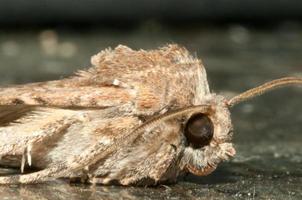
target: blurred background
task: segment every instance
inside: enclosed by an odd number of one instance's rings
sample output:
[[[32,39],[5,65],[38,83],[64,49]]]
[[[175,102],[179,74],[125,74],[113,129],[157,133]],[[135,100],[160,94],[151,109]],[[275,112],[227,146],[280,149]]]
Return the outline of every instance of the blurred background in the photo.
[[[160,1],[134,0],[130,1],[114,0],[60,0],[47,1],[43,0],[0,0],[0,85],[6,85],[58,79],[68,76],[78,69],[90,67],[90,57],[103,49],[123,44],[135,49],[152,49],[170,43],[176,43],[185,47],[202,60],[207,70],[210,86],[213,92],[229,96],[250,88],[267,81],[285,76],[302,76],[302,2],[297,0],[245,0],[173,0]],[[302,126],[301,87],[295,87],[277,91],[241,105],[232,110],[232,116],[235,129],[234,141],[238,154],[232,161],[222,164],[214,173],[207,177],[199,177],[189,176],[174,186],[154,188],[138,188],[98,187],[92,191],[88,185],[71,185],[61,182],[53,184],[0,188],[0,197],[10,199],[88,199],[159,199],[223,199],[227,198],[240,199],[302,199]]]
[[[302,18],[302,2],[297,0],[279,0],[271,1],[249,0],[245,1],[237,0],[197,0],[151,1],[143,0],[139,1],[105,0],[100,1],[92,0],[78,0],[50,1],[32,0],[28,1],[18,0],[5,1],[0,0],[0,71],[2,75],[0,83],[19,83],[46,80],[68,75],[76,69],[90,66],[90,56],[107,47],[113,48],[119,44],[127,45],[135,49],[150,49],[170,43],[177,43],[184,46],[202,59],[208,69],[211,78],[213,74],[220,77],[225,76],[233,78],[223,80],[226,87],[233,84],[239,73],[252,81],[254,75],[265,77],[265,73],[273,76],[293,75],[283,71],[285,67],[292,73],[296,73],[302,68],[301,59],[302,26],[300,22]],[[216,82],[217,78],[210,79]],[[225,75],[224,71],[230,72]]]

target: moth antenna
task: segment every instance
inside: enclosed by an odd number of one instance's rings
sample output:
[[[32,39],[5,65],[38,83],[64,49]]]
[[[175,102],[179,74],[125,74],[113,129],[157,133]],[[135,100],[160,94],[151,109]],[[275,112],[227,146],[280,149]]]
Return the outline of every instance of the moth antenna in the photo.
[[[259,86],[246,91],[230,99],[227,103],[229,106],[230,107],[231,107],[244,101],[248,100],[252,98],[263,94],[271,90],[286,86],[296,84],[302,84],[302,78],[290,77],[286,77],[278,79],[277,79],[263,84]]]

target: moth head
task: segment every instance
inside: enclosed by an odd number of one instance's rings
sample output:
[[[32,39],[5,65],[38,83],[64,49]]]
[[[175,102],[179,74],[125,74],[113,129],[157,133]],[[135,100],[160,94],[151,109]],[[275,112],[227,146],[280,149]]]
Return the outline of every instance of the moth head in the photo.
[[[196,106],[196,110],[189,114],[188,120],[186,122],[183,131],[187,142],[187,146],[184,151],[183,157],[181,162],[184,169],[196,175],[206,175],[214,171],[220,162],[234,156],[236,152],[231,142],[233,131],[229,112],[232,107],[240,103],[273,89],[292,84],[302,84],[302,78],[287,77],[271,81],[242,93],[228,100],[221,96],[215,95],[211,95],[211,98],[206,101],[204,106]]]
[[[302,84],[302,78],[287,77],[271,81],[242,93],[228,100],[222,96],[218,95],[212,94],[204,98],[202,105],[197,105],[191,106],[170,112],[170,113],[159,116],[144,125],[147,126],[153,126],[163,121],[172,120],[177,118],[181,118],[182,125],[182,130],[180,134],[182,134],[185,142],[182,156],[180,160],[180,168],[185,171],[201,176],[207,175],[216,169],[217,165],[222,161],[226,160],[235,155],[235,150],[231,141],[233,133],[233,127],[231,121],[230,112],[231,108],[239,103],[247,100],[273,89],[284,86],[294,84]]]
[[[230,116],[229,107],[225,98],[219,95],[212,94],[206,98],[204,103],[201,107],[196,106],[196,109],[186,115],[182,131],[185,138],[185,146],[182,158],[181,159],[181,168],[184,170],[200,176],[208,174],[215,170],[218,164],[222,161],[234,156],[236,152],[231,141],[233,133],[233,128]]]

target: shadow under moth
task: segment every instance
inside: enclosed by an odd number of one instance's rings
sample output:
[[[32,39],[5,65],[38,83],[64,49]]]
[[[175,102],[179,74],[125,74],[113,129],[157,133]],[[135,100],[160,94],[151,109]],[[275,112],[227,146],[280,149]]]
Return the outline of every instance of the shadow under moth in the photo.
[[[143,50],[136,51],[121,45],[112,50],[108,49],[93,56],[91,60],[93,66],[87,70],[78,72],[73,76],[60,80],[26,84],[0,88],[0,166],[21,168],[21,174],[4,175],[0,177],[0,184],[20,184],[41,182],[61,178],[78,178],[89,183],[132,185],[154,185],[159,183],[176,181],[177,177],[188,172],[200,176],[205,176],[214,171],[219,163],[235,155],[235,150],[231,142],[233,131],[230,115],[230,107],[274,88],[292,84],[302,84],[302,78],[288,77],[274,80],[240,94],[230,99],[210,92],[204,67],[199,59],[192,57],[186,49],[175,45],[168,45],[156,50],[147,51]]]

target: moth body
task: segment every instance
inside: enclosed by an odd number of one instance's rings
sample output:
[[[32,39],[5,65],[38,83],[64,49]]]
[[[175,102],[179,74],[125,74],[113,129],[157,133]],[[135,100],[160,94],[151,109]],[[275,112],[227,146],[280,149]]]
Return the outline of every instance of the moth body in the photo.
[[[113,50],[107,49],[92,57],[91,61],[93,66],[87,70],[78,72],[73,76],[60,80],[0,88],[0,166],[13,167],[20,167],[20,174],[0,177],[0,184],[23,183],[32,183],[46,181],[57,178],[80,178],[90,183],[133,185],[152,185],[165,182],[175,182],[178,176],[189,172],[202,177],[214,171],[219,163],[235,155],[235,151],[231,142],[232,128],[229,110],[230,105],[240,100],[235,98],[230,101],[221,96],[210,93],[205,70],[200,60],[191,56],[186,49],[175,45],[168,45],[160,49],[147,51],[142,50],[136,51],[124,46],[118,46]]]

